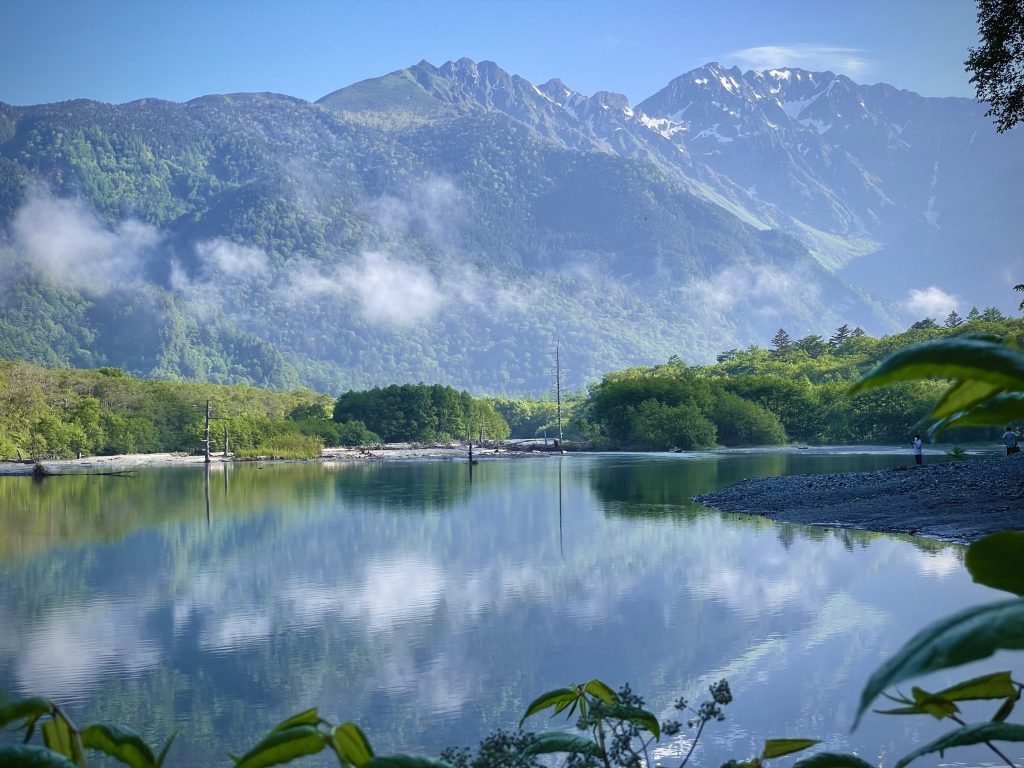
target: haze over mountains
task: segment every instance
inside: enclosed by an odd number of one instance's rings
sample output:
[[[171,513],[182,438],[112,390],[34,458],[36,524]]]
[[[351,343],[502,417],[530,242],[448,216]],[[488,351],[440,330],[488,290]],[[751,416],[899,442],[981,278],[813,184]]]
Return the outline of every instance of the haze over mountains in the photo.
[[[616,368],[662,361],[675,354],[699,363],[730,347],[766,342],[780,325],[796,337],[849,323],[880,335],[928,314],[1012,301],[1009,288],[1024,275],[1021,135],[997,135],[982,107],[967,99],[929,99],[885,85],[861,86],[840,75],[789,69],[745,73],[711,64],[688,73],[633,107],[618,93],[583,96],[558,80],[535,85],[492,64],[464,59],[436,67],[426,62],[341,89],[313,103],[277,94],[212,95],[181,104],[148,99],[117,106],[81,101],[21,108],[0,104],[0,221],[6,236],[0,285],[0,354],[49,364],[116,365],[136,373],[291,386],[301,382],[327,391],[404,381],[430,381],[495,392],[536,393],[550,387],[553,340],[561,338],[572,387]]]

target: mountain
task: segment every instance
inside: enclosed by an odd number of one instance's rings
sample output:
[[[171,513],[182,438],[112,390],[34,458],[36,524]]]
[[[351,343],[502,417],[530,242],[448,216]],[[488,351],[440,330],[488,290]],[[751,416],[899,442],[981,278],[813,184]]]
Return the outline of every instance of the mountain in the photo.
[[[403,381],[431,381],[492,392],[537,393],[550,388],[553,342],[561,338],[571,387],[612,369],[661,361],[673,354],[700,363],[726,348],[766,341],[782,325],[795,337],[850,323],[878,333],[895,328],[897,310],[856,287],[868,285],[901,300],[909,289],[936,285],[977,303],[993,303],[991,264],[1008,265],[1011,244],[1020,239],[1019,194],[1009,184],[1020,160],[1015,137],[998,139],[976,105],[961,99],[927,99],[886,86],[858,86],[842,76],[790,70],[746,74],[709,65],[679,78],[634,108],[620,93],[579,94],[557,79],[537,86],[492,64],[464,59],[437,67],[426,62],[331,93],[314,104],[274,93],[208,96],[181,104],[150,99],[117,106],[84,101],[29,107],[0,106],[0,224],[5,232],[0,298],[0,354],[55,364],[122,366],[134,373],[287,386],[303,383],[326,391]],[[976,245],[979,268],[963,269],[965,239]]]
[[[981,105],[964,98],[927,98],[886,85],[858,85],[842,75],[783,69],[744,73],[710,64],[680,77],[636,107],[651,127],[792,220],[781,227],[800,236],[792,224],[808,233],[801,238],[824,259],[860,286],[898,298],[927,279],[971,303],[990,303],[1007,289],[1007,276],[1022,268],[1018,245],[1024,230],[1014,212],[1024,208],[1024,193],[1018,180],[1024,165],[1024,134],[997,135]],[[827,240],[838,237],[842,244],[830,250]]]

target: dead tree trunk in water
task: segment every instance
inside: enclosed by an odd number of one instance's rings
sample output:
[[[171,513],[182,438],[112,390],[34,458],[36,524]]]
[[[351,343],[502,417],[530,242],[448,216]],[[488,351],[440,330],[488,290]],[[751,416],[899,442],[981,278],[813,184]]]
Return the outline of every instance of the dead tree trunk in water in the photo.
[[[563,439],[561,405],[561,380],[560,357],[560,339],[556,343],[556,373],[555,377],[556,399],[556,406],[558,429],[558,445],[560,449]]]

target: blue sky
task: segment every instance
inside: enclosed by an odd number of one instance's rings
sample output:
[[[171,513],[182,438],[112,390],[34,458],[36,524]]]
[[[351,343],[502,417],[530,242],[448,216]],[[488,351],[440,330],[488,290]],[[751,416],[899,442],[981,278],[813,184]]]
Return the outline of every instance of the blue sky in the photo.
[[[181,101],[207,94],[241,91],[274,91],[313,100],[343,86],[427,60],[436,65],[465,56],[496,61],[502,68],[538,83],[557,76],[577,91],[618,90],[636,104],[675,77],[711,60],[748,69],[788,65],[841,72],[860,82],[885,82],[930,96],[972,96],[962,62],[976,39],[975,3],[967,0],[733,0],[622,2],[443,0],[425,2],[382,0],[318,0],[286,2],[194,0],[5,0],[0,7],[0,101],[20,105],[83,97],[118,103],[149,96]]]

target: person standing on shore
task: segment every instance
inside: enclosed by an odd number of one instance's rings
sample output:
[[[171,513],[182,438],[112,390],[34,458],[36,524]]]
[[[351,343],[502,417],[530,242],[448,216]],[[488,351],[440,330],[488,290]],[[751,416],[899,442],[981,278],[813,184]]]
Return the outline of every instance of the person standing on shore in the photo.
[[[1003,440],[1006,447],[1006,455],[1008,456],[1013,454],[1020,453],[1020,448],[1018,444],[1019,435],[1008,425],[1003,435]]]
[[[915,462],[916,466],[921,466],[923,464],[922,443],[920,436],[915,434],[912,445],[914,454]]]

